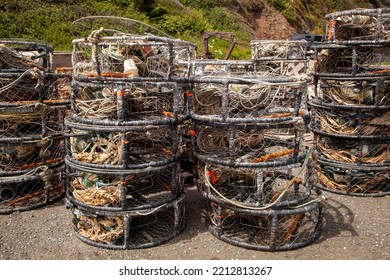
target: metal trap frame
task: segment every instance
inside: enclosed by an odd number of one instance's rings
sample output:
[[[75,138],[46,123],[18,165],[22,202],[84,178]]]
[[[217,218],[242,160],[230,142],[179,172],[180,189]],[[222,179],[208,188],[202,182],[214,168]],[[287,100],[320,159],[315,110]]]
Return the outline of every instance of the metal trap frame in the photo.
[[[141,249],[160,245],[167,242],[179,234],[185,228],[185,212],[183,200],[184,196],[181,196],[175,200],[157,207],[143,210],[115,212],[103,211],[95,211],[91,212],[78,206],[76,206],[69,202],[67,204],[71,209],[73,216],[72,221],[76,237],[85,243],[99,248],[123,250],[126,249]]]
[[[188,78],[190,71],[190,61],[196,58],[196,45],[181,40],[155,36],[151,35],[139,35],[123,34],[119,36],[109,30],[102,28],[93,32],[85,39],[74,39],[72,57],[73,73],[75,80],[88,80],[92,81],[96,80],[115,81],[127,80],[132,77],[137,77],[155,79],[159,81],[177,78]],[[101,36],[105,32],[111,32],[111,36]]]
[[[128,126],[145,124],[143,125],[159,124],[178,123],[188,118],[188,112],[185,99],[185,90],[182,85],[174,82],[119,82],[113,83],[109,82],[89,83],[74,81],[73,84],[72,107],[74,113],[73,117],[82,123],[98,125],[109,125],[113,126],[119,124]]]
[[[375,42],[349,43],[345,42],[341,43],[334,43],[328,42],[311,46],[315,51],[316,65],[314,75],[330,77],[368,77],[384,75],[384,76],[389,75],[390,69],[388,62],[390,58],[390,53],[389,49],[390,41],[384,44]]]
[[[194,121],[190,132],[193,155],[199,160],[231,167],[250,167],[248,168],[282,166],[296,163],[304,158],[305,148],[302,144],[305,130],[304,118],[298,117],[292,120],[282,120],[273,119],[273,123],[243,124],[234,124],[216,123],[208,122],[206,123]]]
[[[163,166],[178,160],[181,154],[180,144],[181,142],[181,137],[178,126],[169,124],[168,125],[128,126],[106,126],[92,125],[80,123],[73,118],[70,117],[65,119],[65,126],[66,146],[67,154],[66,158],[67,162],[74,163],[81,166],[97,169],[114,169],[118,170],[137,169],[143,169],[149,167]]]
[[[298,205],[306,201],[310,195],[310,188],[306,170],[306,162],[303,161],[299,163],[276,167],[256,168],[235,168],[203,162],[199,162],[199,178],[197,184],[198,190],[204,197],[213,202],[225,204],[244,209],[259,210],[282,209]]]
[[[306,60],[307,48],[308,44],[306,40],[294,40],[290,41],[286,40],[252,40],[250,45],[251,47],[251,51],[252,59],[258,61],[265,60],[263,61],[276,60]]]
[[[0,182],[0,214],[8,214],[19,211],[26,211],[35,209],[50,204],[63,196],[65,192],[61,176],[61,166],[52,167],[44,166],[39,166],[34,169],[29,170],[28,173],[11,175],[6,176],[1,173]]]
[[[307,82],[298,78],[288,77],[282,77],[260,76],[258,77],[243,78],[235,77],[203,77],[193,78],[191,82],[193,86],[189,94],[189,103],[190,115],[193,120],[200,121],[231,123],[261,123],[272,122],[277,118],[285,117],[291,119],[305,112],[299,110],[303,108],[302,97],[306,92],[306,88]]]
[[[316,186],[322,190],[344,195],[364,197],[375,197],[390,195],[390,163],[376,164],[349,163],[336,161],[321,157],[319,157],[316,161],[314,172],[318,182]]]
[[[42,71],[48,72],[52,70],[52,60],[53,48],[47,44],[42,42],[31,40],[22,39],[4,38],[0,38],[0,72],[15,71],[19,71],[27,69],[31,69],[36,68]]]
[[[247,249],[276,252],[277,251],[294,250],[308,245],[312,243],[318,238],[320,234],[323,216],[321,198],[311,198],[299,206],[275,210],[262,210],[246,209],[219,202],[209,201],[208,206],[208,218],[206,222],[211,233],[219,239],[229,244]]]
[[[388,93],[390,90],[390,76],[359,77],[347,78],[314,76],[314,95],[316,102],[320,102],[324,104],[336,105],[359,106],[370,106],[377,107],[390,105],[390,97]]]
[[[149,167],[142,170],[121,170],[95,169],[87,168],[67,161],[66,172],[66,179],[67,199],[74,205],[92,212],[101,211],[113,212],[142,210],[155,208],[167,203],[169,203],[182,195],[184,191],[184,186],[181,177],[181,172],[178,161],[165,166],[155,167]]]
[[[335,12],[325,15],[325,19],[328,20],[326,35],[327,33],[327,40],[332,42],[349,41],[390,41],[390,8],[381,8],[379,9],[355,9]]]

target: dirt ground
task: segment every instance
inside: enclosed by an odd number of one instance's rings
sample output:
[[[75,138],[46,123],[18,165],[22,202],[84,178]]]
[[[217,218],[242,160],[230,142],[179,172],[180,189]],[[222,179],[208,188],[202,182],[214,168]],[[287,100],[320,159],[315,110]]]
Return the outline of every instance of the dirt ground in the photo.
[[[74,234],[71,222],[71,213],[64,205],[64,200],[59,201],[52,205],[36,210],[5,215],[0,215],[0,259],[26,260],[30,259],[39,260],[90,259],[94,260],[107,259],[124,260],[129,259],[209,260],[232,260],[236,259],[245,260],[266,259],[289,260],[293,259],[304,260],[390,260],[390,197],[365,198],[361,197],[353,197],[324,193],[326,197],[326,211],[322,233],[315,243],[296,250],[270,253],[245,249],[231,245],[221,241],[209,233],[204,222],[204,200],[197,192],[196,188],[192,187],[186,192],[186,211],[187,225],[185,230],[175,238],[167,243],[156,247],[139,250],[112,250],[97,248],[86,244],[79,240]]]

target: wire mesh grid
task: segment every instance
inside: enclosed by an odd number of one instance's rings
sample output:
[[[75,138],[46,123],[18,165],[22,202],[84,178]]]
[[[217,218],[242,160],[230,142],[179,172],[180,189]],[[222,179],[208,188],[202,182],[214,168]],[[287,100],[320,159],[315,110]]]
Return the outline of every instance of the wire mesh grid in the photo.
[[[196,158],[213,163],[222,164],[226,166],[243,167],[278,166],[297,162],[304,157],[304,146],[302,145],[305,126],[303,118],[297,117],[294,121],[269,124],[245,125],[230,125],[214,123],[206,123],[206,124],[194,122],[191,133],[193,152]]]
[[[255,60],[306,60],[307,44],[307,40],[295,40],[291,41],[283,40],[251,40],[251,49],[252,59]]]
[[[183,87],[176,83],[165,82],[111,83],[87,83],[73,82],[73,110],[80,122],[91,123],[98,125],[115,125],[120,121],[122,125],[129,125],[133,123],[139,124],[141,122],[145,124],[171,123],[181,121],[188,117],[188,111],[185,102],[185,91]]]
[[[388,163],[380,164],[358,164],[343,162],[338,162],[323,158],[318,158],[314,171],[318,181],[317,185],[320,189],[340,194],[366,197],[373,196],[371,197],[390,195],[390,166]]]
[[[14,107],[8,107],[0,106],[0,136],[2,137],[2,141],[13,141],[17,138],[29,138],[34,139],[38,136],[55,136],[63,134],[63,120],[67,112],[67,106],[50,106],[40,103],[31,103],[31,104]]]
[[[76,165],[68,166],[67,171],[67,199],[75,205],[79,205],[85,209],[92,211],[106,210],[111,212],[120,211],[138,210],[154,208],[170,202],[180,196],[183,192],[183,188],[180,178],[180,171],[178,162],[157,168],[147,168],[143,170],[135,172],[121,172],[121,174],[104,170],[98,170],[86,169]]]
[[[111,249],[140,249],[160,245],[167,242],[179,234],[185,228],[185,213],[183,201],[183,195],[177,199],[169,203],[164,204],[158,207],[144,210],[115,213],[109,212],[90,212],[70,204],[73,215],[73,223],[76,236],[81,240],[87,244],[102,248]]]
[[[31,41],[23,39],[8,39],[4,38],[0,40],[0,71],[19,71],[25,69],[31,69],[36,68],[43,71],[51,71],[52,59],[52,55],[53,51],[52,47],[44,43],[35,41]]]
[[[381,165],[390,164],[390,144],[382,139],[377,139],[373,138],[364,140],[360,139],[343,139],[314,134],[315,148],[319,157],[330,161],[347,163],[348,164],[364,164]]]
[[[209,201],[208,208],[208,226],[211,233],[220,239],[230,244],[248,249],[267,251],[279,251],[296,249],[313,243],[318,237],[320,233],[322,221],[322,204],[318,198],[310,198],[303,205],[292,208],[268,211],[269,210],[246,210],[234,207],[221,203]]]
[[[365,107],[346,106],[326,105],[320,103],[313,99],[309,104],[312,110],[310,127],[313,132],[320,135],[329,136],[345,139],[380,139],[385,140],[390,138],[390,112],[388,106],[376,107],[371,106]]]
[[[307,74],[308,65],[308,61],[306,60],[258,60],[254,62],[254,73],[263,73],[264,75],[275,76],[286,76],[291,77],[289,76],[296,77],[303,76]]]
[[[67,161],[94,168],[108,169],[106,168],[122,169],[143,168],[155,166],[161,166],[176,161],[180,156],[181,152],[180,147],[181,139],[177,125],[121,126],[101,126],[81,124],[75,121],[70,117],[65,120],[66,129],[65,133],[67,137]]]
[[[71,77],[70,75],[46,73],[36,69],[29,69],[21,73],[0,73],[0,104],[3,106],[17,106],[22,103],[27,103],[38,102],[51,105],[55,105],[68,104],[70,95],[70,83]]]
[[[383,8],[381,9],[356,9],[332,13],[325,16],[325,19],[329,20],[326,33],[328,41],[367,41],[390,40],[390,8]]]
[[[73,40],[73,52],[72,57],[73,73],[76,79],[89,78],[93,80],[97,77],[107,80],[111,79],[118,80],[134,77],[166,79],[177,77],[187,78],[190,71],[190,61],[196,57],[196,46],[187,42],[175,39],[153,36],[129,35],[100,37],[99,33],[105,30],[101,29],[93,31],[86,39],[77,39]]]
[[[46,136],[48,137],[43,137],[32,140],[25,140],[22,138],[18,139],[14,139],[14,141],[4,142],[0,139],[0,175],[9,175],[25,173],[38,167],[45,166],[49,167],[58,165],[62,163],[65,153],[64,145],[62,136]]]
[[[313,47],[316,51],[316,62],[315,71],[318,75],[335,77],[340,76],[368,76],[389,75],[390,69],[388,62],[390,59],[390,55],[389,44],[369,44],[369,43],[354,45],[349,45],[322,43],[324,44],[313,45]]]
[[[39,166],[24,174],[9,176],[0,176],[0,214],[8,214],[17,211],[22,211],[31,210],[45,205],[56,200],[64,195],[64,189],[61,178],[61,167],[51,168],[47,166]]]
[[[306,178],[306,166],[303,162],[296,164],[279,167],[269,168],[233,168],[220,165],[211,164],[204,162],[199,162],[199,172],[198,189],[204,197],[212,201],[223,203],[244,209],[253,210],[280,209],[300,204],[310,196],[310,187]]]
[[[383,77],[379,76],[380,77],[343,79],[337,78],[325,78],[317,77],[315,82],[317,85],[314,89],[314,94],[318,103],[319,102],[329,104],[356,106],[390,106],[390,98],[389,94],[390,88],[390,76]]]
[[[252,78],[214,77],[195,79],[193,88],[189,98],[190,106],[190,114],[193,119],[202,121],[206,121],[230,123],[254,123],[271,121],[270,119],[285,117],[293,117],[303,113],[304,107],[302,100],[303,96],[306,92],[307,82],[296,78],[288,77],[271,77],[270,76]]]

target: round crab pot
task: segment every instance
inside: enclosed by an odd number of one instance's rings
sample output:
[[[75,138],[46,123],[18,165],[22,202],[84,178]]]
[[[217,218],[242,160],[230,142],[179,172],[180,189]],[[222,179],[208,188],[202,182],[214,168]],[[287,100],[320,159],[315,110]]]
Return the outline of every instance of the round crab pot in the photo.
[[[132,82],[122,83],[118,82],[114,83],[91,83],[73,82],[74,89],[72,98],[73,110],[76,115],[74,118],[83,123],[99,125],[117,125],[119,121],[123,125],[159,124],[178,123],[189,117],[185,103],[185,90],[176,83],[168,82]]]
[[[179,146],[181,142],[181,138],[178,132],[178,126],[174,125],[161,125],[157,126],[153,125],[143,126],[105,126],[91,125],[79,123],[71,118],[66,118],[65,122],[66,128],[67,162],[90,168],[99,169],[114,169],[118,170],[139,169],[161,166],[177,161],[181,153]]]
[[[223,203],[243,208],[262,209],[280,209],[298,205],[308,199],[310,192],[310,188],[307,178],[306,165],[300,164],[269,168],[232,168],[219,165],[204,163],[199,163],[199,172],[198,189],[202,195],[211,201],[219,203]]]
[[[371,41],[375,42],[384,40],[385,41],[390,40],[390,8],[382,8],[380,9],[357,9],[341,11],[336,12],[325,15],[325,19],[329,20],[326,33],[327,35],[327,40],[333,42],[338,41]]]
[[[0,39],[0,70],[15,71],[22,71],[28,69],[36,68],[42,71],[46,71],[47,72],[52,70],[51,68],[53,48],[44,43],[40,42],[27,40],[23,39]]]
[[[87,39],[77,39],[73,40],[73,53],[72,57],[73,73],[76,80],[95,80],[118,81],[136,77],[163,80],[174,78],[188,78],[190,71],[190,61],[196,57],[196,46],[188,42],[176,39],[154,36],[131,35],[115,36],[102,36],[99,34],[105,30],[93,31]]]
[[[232,245],[249,249],[263,251],[281,251],[297,249],[308,245],[314,242],[320,235],[322,220],[322,205],[318,198],[315,200],[308,200],[305,204],[292,208],[288,208],[277,210],[256,210],[237,208],[224,204],[210,201],[208,205],[208,218],[207,222],[210,232],[219,239]]]
[[[169,203],[164,204],[158,207],[142,210],[121,212],[95,211],[91,212],[75,206],[70,203],[69,205],[73,214],[73,223],[76,236],[82,241],[90,245],[107,249],[141,249],[160,245],[167,242],[179,234],[185,228],[185,216],[184,212],[183,195],[177,199]]]
[[[315,168],[312,172],[314,172],[314,176],[317,176],[317,186],[321,189],[325,191],[353,196],[370,197],[384,196],[390,194],[390,164],[356,164],[334,161],[322,158],[318,158]]]
[[[304,156],[304,146],[302,145],[304,132],[304,119],[300,117],[293,118],[279,119],[272,119],[273,123],[262,123],[251,125],[243,125],[212,123],[198,123],[196,120],[193,124],[193,129],[190,131],[194,156],[203,161],[233,167],[252,167],[281,166],[299,162]]]
[[[306,60],[307,44],[307,40],[295,40],[291,41],[283,40],[251,40],[251,47],[252,59],[257,61],[262,60]]]
[[[49,204],[60,198],[64,195],[64,188],[61,179],[61,168],[49,168],[46,166],[41,166],[23,175],[7,176],[0,176],[0,214],[8,214],[17,211],[25,211],[35,209]]]
[[[180,177],[179,167],[179,163],[173,163],[165,166],[133,171],[97,170],[93,170],[72,164],[68,164],[66,173],[67,199],[74,205],[79,206],[92,212],[97,211],[108,211],[113,212],[135,210],[140,210],[154,208],[170,202],[182,195],[184,191]]]
[[[293,117],[305,113],[300,110],[303,109],[302,99],[306,91],[306,82],[292,77],[269,77],[234,78],[236,77],[213,77],[193,78],[194,87],[189,95],[190,113],[192,119],[202,121],[230,123],[255,123],[268,122],[273,121],[271,119],[282,117]]]

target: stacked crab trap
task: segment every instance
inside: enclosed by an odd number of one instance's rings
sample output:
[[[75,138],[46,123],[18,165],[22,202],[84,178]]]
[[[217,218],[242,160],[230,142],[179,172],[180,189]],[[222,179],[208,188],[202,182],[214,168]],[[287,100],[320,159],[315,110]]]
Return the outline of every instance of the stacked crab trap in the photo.
[[[327,41],[315,46],[317,63],[314,75],[315,81],[315,96],[309,103],[312,112],[311,128],[315,137],[314,142],[316,165],[314,175],[318,177],[318,185],[321,189],[337,193],[358,196],[381,196],[390,194],[390,93],[390,9],[357,9],[329,14],[325,18],[329,20]]]
[[[179,161],[182,153],[181,146],[181,124],[188,117],[183,84],[174,81],[188,78],[191,58],[195,55],[196,48],[187,42],[163,37],[122,34],[118,37],[103,29],[91,33],[87,39],[74,39],[73,59],[72,106],[73,115],[65,120],[66,150],[66,172],[67,200],[73,214],[73,223],[76,236],[87,244],[99,247],[113,249],[131,249],[155,246],[168,241],[181,232],[185,225],[183,201],[184,196]]]
[[[63,120],[68,108],[70,88],[66,86],[70,84],[69,76],[54,75],[51,71],[52,48],[40,42],[5,39],[0,39],[0,193],[0,213],[4,214],[19,211],[30,210],[45,205],[64,195],[64,189],[61,179],[61,171],[65,151],[63,137]]]
[[[224,67],[210,66],[205,65],[207,61],[194,64],[201,65],[191,80],[192,86],[189,96],[189,105],[192,127],[190,131],[193,153],[198,162],[198,190],[208,201],[207,223],[211,233],[221,240],[234,245],[255,250],[274,251],[295,249],[310,244],[319,236],[322,216],[320,199],[311,190],[311,184],[306,172],[309,156],[303,144],[303,138],[308,117],[305,113],[302,99],[306,89],[306,80],[299,77],[264,74],[262,70],[255,71],[256,62],[224,63]],[[242,74],[246,68],[254,72]]]

